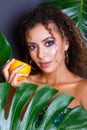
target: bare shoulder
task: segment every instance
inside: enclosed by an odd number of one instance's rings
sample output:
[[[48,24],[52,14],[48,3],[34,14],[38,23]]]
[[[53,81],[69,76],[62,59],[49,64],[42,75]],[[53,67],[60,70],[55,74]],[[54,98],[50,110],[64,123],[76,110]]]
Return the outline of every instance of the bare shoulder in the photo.
[[[79,83],[79,87],[82,91],[82,92],[87,89],[87,79],[82,78],[80,82]]]
[[[87,110],[87,79],[82,79],[79,83],[77,87],[78,95],[79,93],[80,102]]]
[[[87,93],[87,79],[83,78],[81,78],[81,81],[80,79],[76,87],[76,88],[80,93],[80,95],[86,93],[87,95],[86,91]]]

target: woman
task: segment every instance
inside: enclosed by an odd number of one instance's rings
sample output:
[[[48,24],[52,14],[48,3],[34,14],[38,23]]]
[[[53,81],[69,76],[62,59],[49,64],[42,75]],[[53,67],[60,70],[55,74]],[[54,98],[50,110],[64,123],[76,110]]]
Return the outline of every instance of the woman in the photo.
[[[24,74],[19,74],[18,71],[21,68],[25,66],[25,65],[21,66],[16,69],[10,74],[9,73],[9,69],[10,65],[14,62],[14,59],[13,59],[7,63],[3,69],[3,74],[7,82],[11,82],[11,83],[13,87],[17,87],[23,82],[30,82],[35,83],[39,85],[39,87],[43,85],[44,84],[48,84],[54,87],[60,91],[60,93],[63,92],[70,94],[76,98],[73,101],[69,106],[69,108],[72,108],[79,105],[83,105],[86,110],[87,108],[87,100],[86,102],[87,94],[87,80],[79,76],[79,74],[83,74],[87,72],[87,67],[86,69],[87,61],[86,50],[85,46],[84,41],[79,31],[69,17],[64,14],[58,7],[54,6],[42,6],[44,7],[39,7],[32,11],[28,16],[23,22],[21,26],[21,30],[20,31],[24,50],[24,54],[26,54],[26,60],[24,60],[32,66],[32,70],[30,75],[25,75],[26,77],[23,81],[19,81],[17,80],[19,76],[24,76]]]

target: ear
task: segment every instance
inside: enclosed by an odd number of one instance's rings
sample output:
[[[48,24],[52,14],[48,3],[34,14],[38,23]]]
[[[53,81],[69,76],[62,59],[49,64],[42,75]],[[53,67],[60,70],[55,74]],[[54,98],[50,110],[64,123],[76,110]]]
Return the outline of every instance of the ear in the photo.
[[[67,38],[64,38],[64,51],[67,51],[69,47],[69,42]]]

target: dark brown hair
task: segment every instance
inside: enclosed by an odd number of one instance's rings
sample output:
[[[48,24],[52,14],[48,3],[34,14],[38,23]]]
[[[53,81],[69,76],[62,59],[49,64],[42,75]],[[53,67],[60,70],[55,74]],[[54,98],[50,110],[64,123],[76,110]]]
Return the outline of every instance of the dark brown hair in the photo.
[[[68,16],[62,12],[60,8],[56,6],[49,5],[47,6],[40,6],[35,9],[28,14],[27,18],[23,21],[21,25],[20,32],[21,40],[23,44],[24,54],[26,54],[26,62],[30,63],[30,61],[31,57],[30,57],[28,49],[25,38],[25,33],[27,29],[32,29],[36,24],[40,23],[44,25],[47,29],[47,25],[51,22],[53,22],[56,26],[58,31],[64,36],[68,39],[69,43],[69,48],[67,52],[68,54],[68,64],[66,64],[67,68],[72,72],[76,74],[83,74],[87,72],[87,67],[86,69],[87,63],[87,57],[85,44],[81,34],[79,30],[76,26]],[[39,68],[37,67],[35,63],[32,64],[33,68],[37,68],[36,69],[39,73]]]

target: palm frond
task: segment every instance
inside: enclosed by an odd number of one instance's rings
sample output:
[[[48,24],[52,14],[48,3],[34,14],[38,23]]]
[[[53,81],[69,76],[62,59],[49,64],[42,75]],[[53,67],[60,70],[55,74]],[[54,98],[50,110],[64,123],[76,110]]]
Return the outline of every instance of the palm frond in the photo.
[[[10,88],[10,84],[8,83],[0,83],[0,130],[40,130],[55,130],[68,129],[66,130],[79,129],[77,130],[84,128],[84,129],[87,128],[87,112],[83,107],[79,106],[75,108],[74,108],[60,120],[60,121],[55,127],[54,122],[55,118],[64,110],[65,110],[72,101],[75,98],[70,95],[65,93],[62,93],[60,94],[54,98],[54,96],[59,92],[56,89],[48,85],[46,85],[42,86],[37,92],[36,90],[38,86],[36,84],[28,83],[24,83],[19,86],[16,91],[12,100],[12,101],[8,117],[6,120],[5,115],[5,109],[6,99],[7,99]],[[51,102],[47,108],[39,125],[37,129],[35,126],[36,122],[38,116],[40,112],[49,102]],[[28,101],[29,101],[28,105],[25,112],[22,120],[20,120],[20,115],[22,111],[23,108]]]
[[[43,4],[44,5],[48,5],[48,4],[57,6],[61,7],[61,8],[63,11],[64,12],[74,21],[76,25],[80,30],[83,36],[83,37],[87,43],[87,0],[45,0]]]
[[[8,59],[9,60],[12,56],[12,49],[10,44],[4,35],[5,34],[0,33],[0,66],[4,65]]]

